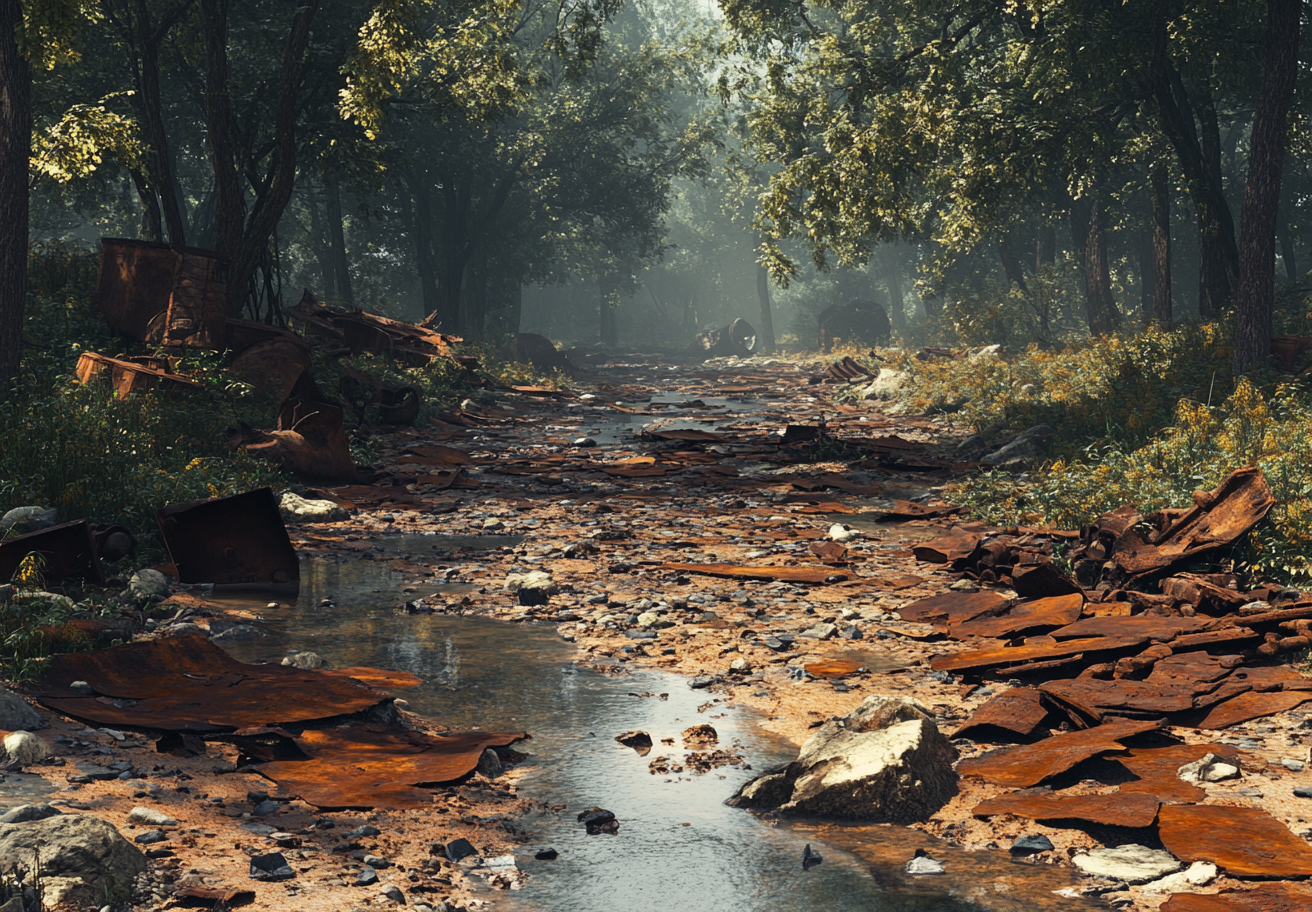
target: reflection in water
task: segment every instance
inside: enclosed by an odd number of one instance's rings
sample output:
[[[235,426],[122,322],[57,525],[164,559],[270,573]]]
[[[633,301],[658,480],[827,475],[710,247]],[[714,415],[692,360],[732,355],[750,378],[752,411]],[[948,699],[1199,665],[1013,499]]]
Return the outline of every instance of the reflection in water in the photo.
[[[1090,901],[1055,897],[1050,891],[1074,883],[1069,870],[1013,864],[1002,851],[969,853],[936,846],[921,834],[901,828],[772,826],[722,803],[754,772],[729,766],[702,776],[654,776],[647,769],[651,760],[663,755],[682,760],[680,732],[691,725],[708,722],[720,732],[720,747],[741,750],[758,770],[787,761],[796,749],[753,728],[741,712],[697,708],[715,699],[674,676],[644,671],[614,679],[571,666],[573,650],[548,627],[472,618],[399,615],[390,609],[403,600],[400,576],[377,562],[353,560],[346,563],[314,562],[304,567],[302,595],[294,608],[266,612],[276,631],[269,638],[232,644],[229,651],[244,661],[278,661],[291,650],[313,650],[335,666],[368,665],[412,671],[426,683],[404,694],[413,710],[453,728],[528,730],[534,738],[518,748],[532,753],[521,793],[567,807],[560,815],[529,820],[535,836],[516,856],[531,877],[522,892],[487,894],[495,908],[568,912],[678,912],[689,907],[708,912],[821,909],[837,912],[961,912],[981,908],[1021,912],[1037,904],[1046,909],[1092,908]],[[919,845],[949,862],[949,876],[906,883],[899,868]],[[586,836],[574,815],[595,805],[617,814],[619,836]],[[614,741],[615,734],[635,727],[649,732],[657,745],[646,758]],[[807,841],[823,853],[824,863],[804,872],[800,860]],[[550,845],[561,853],[555,862],[538,862],[532,854]],[[315,607],[329,597],[336,608]]]

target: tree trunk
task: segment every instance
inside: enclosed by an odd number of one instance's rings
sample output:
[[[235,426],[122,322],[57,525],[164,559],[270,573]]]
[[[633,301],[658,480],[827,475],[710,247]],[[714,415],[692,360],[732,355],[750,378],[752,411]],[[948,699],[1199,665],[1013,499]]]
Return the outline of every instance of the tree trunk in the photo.
[[[1088,325],[1091,335],[1095,337],[1106,335],[1114,332],[1119,321],[1115,302],[1111,289],[1109,262],[1106,247],[1106,235],[1104,221],[1104,209],[1101,191],[1095,189],[1087,203],[1087,220],[1084,225],[1084,276]]]
[[[1288,281],[1294,281],[1298,277],[1294,241],[1292,235],[1287,231],[1280,237],[1282,262]]]
[[[462,298],[469,255],[468,225],[471,202],[468,186],[457,187],[454,178],[444,177],[442,181],[445,219],[444,241],[441,258],[442,274],[438,289],[439,305],[439,323],[445,332],[459,334],[465,331]]]
[[[1046,223],[1039,228],[1036,236],[1035,259],[1035,273],[1054,262],[1056,250],[1056,233],[1053,226]]]
[[[181,246],[186,244],[186,234],[172,158],[163,118],[160,86],[159,51],[162,42],[190,5],[183,3],[157,28],[152,27],[147,0],[136,0],[137,43],[141,57],[141,104],[146,135],[151,148],[151,186],[157,193],[169,244]]]
[[[155,242],[163,240],[160,209],[155,191],[145,173],[137,168],[131,168],[129,173],[142,208],[142,223],[141,232],[143,239]]]
[[[615,299],[616,284],[612,278],[608,276],[598,280],[599,300],[599,339],[602,344],[614,346],[618,344],[618,335],[615,310]]]
[[[1146,325],[1152,324],[1154,317],[1155,285],[1154,253],[1153,248],[1153,229],[1151,217],[1138,234],[1138,266],[1140,293],[1140,309],[1142,322]]]
[[[306,205],[309,212],[311,223],[312,246],[320,268],[322,285],[321,296],[324,301],[336,300],[336,280],[331,257],[330,244],[321,214],[316,192],[311,188],[306,195]]]
[[[1150,176],[1152,207],[1153,293],[1153,319],[1160,328],[1169,329],[1173,323],[1172,302],[1171,254],[1171,192],[1168,169],[1164,162],[1157,162],[1151,167]]]
[[[28,179],[32,123],[30,66],[17,46],[16,33],[23,20],[21,0],[0,0],[0,381],[10,381],[18,375],[21,361],[22,332],[27,286],[29,215]],[[0,397],[9,397],[8,385],[0,389]]]
[[[214,179],[215,207],[213,245],[219,255],[234,267],[241,253],[245,203],[239,180],[231,123],[231,108],[228,90],[228,67],[227,44],[228,0],[200,0],[201,21],[206,53],[205,104],[206,133]],[[234,298],[245,301],[247,275],[238,288],[236,273],[230,270],[228,280],[228,309],[232,311]]]
[[[344,228],[339,184],[335,178],[330,178],[325,181],[326,198],[325,207],[325,216],[330,244],[330,259],[340,300],[350,306],[354,306],[354,302],[349,263],[344,237]]]
[[[523,299],[523,286],[516,282],[512,291],[508,304],[506,318],[506,332],[512,336],[519,333],[521,324]]]
[[[1019,287],[1022,293],[1028,294],[1029,289],[1025,280],[1020,262],[1011,247],[1009,236],[1004,234],[998,238],[998,251],[1009,287],[1015,285]]]
[[[432,233],[433,219],[431,201],[431,188],[423,173],[415,172],[410,179],[410,186],[413,199],[414,236],[416,241],[416,263],[420,281],[422,305],[426,318],[436,313],[439,308],[438,286],[435,266]]]
[[[905,303],[897,266],[895,265],[885,270],[885,284],[890,304],[889,311],[890,322],[894,331],[900,339],[905,339],[907,326],[906,322]]]
[[[475,250],[470,259],[469,277],[467,285],[467,306],[466,335],[475,342],[482,342],[485,337],[489,280],[488,269],[488,253],[487,244],[477,240]]]
[[[758,350],[765,353],[770,353],[775,350],[776,342],[773,325],[772,306],[768,271],[762,266],[758,266],[756,272],[756,286],[760,312],[760,340],[761,344]]]
[[[1263,84],[1252,125],[1247,182],[1242,211],[1238,291],[1235,318],[1235,351],[1233,369],[1237,376],[1262,365],[1269,355],[1274,291],[1275,240],[1284,158],[1287,115],[1298,71],[1298,47],[1302,0],[1268,0],[1268,17],[1265,46],[1266,54]]]

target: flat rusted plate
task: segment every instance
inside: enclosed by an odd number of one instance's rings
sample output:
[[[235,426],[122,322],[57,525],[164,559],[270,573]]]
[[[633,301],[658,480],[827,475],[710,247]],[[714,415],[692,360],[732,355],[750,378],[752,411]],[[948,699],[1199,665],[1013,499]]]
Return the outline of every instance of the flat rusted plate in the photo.
[[[1211,708],[1196,727],[1201,729],[1212,730],[1224,729],[1240,723],[1290,710],[1306,702],[1312,701],[1312,692],[1303,691],[1259,693],[1249,691]]]
[[[1011,602],[993,592],[980,591],[971,593],[961,592],[950,592],[913,602],[897,609],[899,616],[906,621],[920,623],[932,623],[944,621],[950,624],[961,624],[975,618],[995,615],[1005,610]]]
[[[1021,687],[1008,690],[992,698],[977,709],[968,721],[954,734],[953,738],[967,738],[980,741],[996,741],[998,733],[1006,733],[1023,738],[1033,736],[1049,715],[1047,708],[1042,705],[1040,692],[1032,688]]]
[[[76,718],[102,724],[172,731],[214,731],[320,719],[365,710],[386,700],[388,695],[344,674],[273,665],[250,665],[238,661],[203,636],[192,635],[165,638],[86,653],[71,653],[51,657],[48,673],[32,696],[43,705]],[[100,696],[138,702],[121,707],[94,697],[67,696],[73,681],[86,681]]]
[[[1152,748],[1132,748],[1115,760],[1142,780],[1177,778],[1179,768],[1202,758],[1209,753],[1236,766],[1240,766],[1240,752],[1235,746],[1216,743],[1182,744]]]
[[[1206,790],[1187,783],[1177,778],[1162,778],[1131,781],[1120,785],[1119,791],[1129,793],[1133,792],[1151,795],[1163,804],[1195,804],[1203,802],[1207,796]]]
[[[342,669],[320,669],[320,673],[353,679],[371,687],[384,691],[413,688],[423,683],[423,679],[409,672],[398,671],[356,666]]]
[[[1285,878],[1312,875],[1312,848],[1283,824],[1260,809],[1201,805],[1165,805],[1159,810],[1158,833],[1164,847],[1186,864],[1198,861],[1214,863],[1231,876]]]
[[[1159,906],[1159,912],[1303,912],[1312,907],[1312,892],[1295,892],[1290,888],[1283,885],[1262,885],[1247,890],[1210,895],[1206,894],[1180,893],[1174,894]]]
[[[1079,618],[1084,604],[1084,597],[1081,592],[1016,604],[1004,615],[974,619],[952,627],[947,635],[959,640],[971,636],[999,638],[1008,638],[1026,633],[1069,625]]]
[[[946,535],[937,539],[917,544],[911,547],[915,557],[922,562],[935,563],[949,563],[969,557],[977,548],[983,536],[978,533],[955,528]]]
[[[861,666],[854,662],[835,660],[827,660],[817,663],[807,664],[803,666],[806,673],[814,677],[833,678],[840,678],[855,673]]]
[[[221,588],[284,591],[295,591],[299,578],[299,564],[296,552],[291,543],[272,490],[266,487],[235,495],[168,505],[155,511],[155,517],[166,547],[183,583],[212,583]]]
[[[1040,684],[1040,691],[1095,720],[1123,711],[1163,715],[1192,709],[1197,691],[1190,683],[1165,684],[1145,681],[1125,680],[1109,681],[1083,677],[1072,679],[1051,681]]]
[[[826,568],[782,567],[762,566],[758,567],[723,564],[700,564],[662,563],[660,569],[730,578],[813,583],[839,582],[849,579],[851,575]]]
[[[1096,636],[1142,636],[1148,639],[1167,641],[1183,633],[1190,633],[1203,630],[1215,625],[1217,621],[1207,618],[1137,616],[1128,617],[1120,616],[1085,618],[1051,632],[1051,636],[1058,640]]]
[[[256,766],[261,774],[277,783],[280,798],[298,797],[319,808],[377,808],[402,809],[431,806],[434,795],[420,786],[448,783],[462,778],[474,770],[485,748],[506,747],[527,735],[520,733],[465,732],[436,737],[413,731],[387,731],[353,727],[328,730],[310,730],[297,737],[296,743],[312,759],[299,761],[281,760]]]
[[[1140,574],[1162,569],[1180,560],[1214,548],[1233,543],[1264,518],[1276,501],[1260,470],[1254,467],[1245,467],[1232,472],[1214,491],[1195,494],[1196,505],[1164,529],[1153,544],[1141,543],[1128,534],[1119,540],[1111,558],[1130,574]]]
[[[974,776],[996,784],[1017,788],[1026,788],[1038,785],[1047,779],[1065,772],[1081,762],[1104,753],[1125,749],[1119,740],[1156,729],[1159,722],[1122,720],[1101,725],[1091,729],[1055,735],[1034,744],[1008,747],[992,751],[980,757],[963,760],[958,767],[959,774]]]
[[[1107,826],[1140,827],[1152,826],[1161,803],[1152,795],[1141,793],[1119,793],[1062,797],[1045,790],[1033,790],[1002,795],[985,801],[975,807],[972,813],[976,818],[1005,814],[1041,821],[1072,820]]]
[[[1057,643],[1044,642],[1013,647],[1001,646],[959,652],[955,654],[934,656],[930,661],[931,668],[959,673],[979,673],[992,669],[1027,663],[1039,663],[1092,653],[1115,651],[1132,651],[1147,641],[1141,637],[1091,637]]]

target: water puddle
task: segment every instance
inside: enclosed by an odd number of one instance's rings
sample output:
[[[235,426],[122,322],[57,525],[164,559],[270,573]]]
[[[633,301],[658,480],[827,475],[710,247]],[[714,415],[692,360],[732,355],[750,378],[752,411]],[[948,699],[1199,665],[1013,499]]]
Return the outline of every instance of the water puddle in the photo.
[[[696,724],[711,724],[719,732],[719,747],[742,753],[758,771],[792,758],[796,749],[754,727],[746,712],[719,709],[713,696],[689,688],[684,678],[645,670],[612,678],[570,665],[575,652],[548,625],[513,625],[489,619],[397,614],[393,607],[413,595],[402,592],[402,576],[379,562],[354,559],[344,562],[314,560],[303,567],[301,596],[291,608],[265,610],[270,636],[229,645],[232,655],[247,662],[278,662],[290,651],[315,650],[334,666],[369,665],[414,672],[426,683],[403,694],[414,711],[454,728],[531,731],[535,737],[519,749],[531,753],[521,793],[568,808],[564,813],[528,821],[535,839],[516,853],[519,864],[533,875],[519,893],[487,893],[497,908],[537,912],[579,912],[694,907],[722,912],[758,912],[766,908],[906,912],[962,912],[982,908],[1020,912],[1019,900],[1049,908],[1090,908],[1090,902],[1063,900],[1050,891],[1075,882],[1069,871],[1013,864],[1004,852],[966,853],[942,847],[954,875],[905,883],[896,874],[917,845],[939,851],[928,838],[903,828],[770,825],[748,813],[723,806],[723,801],[756,772],[729,766],[703,774],[651,774],[649,764],[660,755],[682,764],[681,731]],[[619,836],[586,836],[574,815],[591,806],[605,807],[620,821]],[[656,745],[646,757],[613,741],[617,733],[634,728],[648,731]],[[824,863],[803,872],[800,858],[807,842],[824,855]],[[533,853],[550,845],[561,854],[555,862],[535,861]],[[319,608],[320,599],[330,599],[335,607]]]

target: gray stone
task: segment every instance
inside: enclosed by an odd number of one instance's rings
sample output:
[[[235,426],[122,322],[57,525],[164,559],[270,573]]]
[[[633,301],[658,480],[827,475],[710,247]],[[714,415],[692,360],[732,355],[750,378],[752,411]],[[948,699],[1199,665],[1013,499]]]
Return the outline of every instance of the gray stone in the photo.
[[[1190,892],[1190,887],[1204,886],[1212,882],[1218,876],[1218,869],[1216,865],[1204,862],[1195,862],[1188,868],[1144,885],[1143,891],[1147,893],[1175,893]]]
[[[40,737],[25,731],[15,731],[5,737],[3,743],[4,756],[3,765],[12,768],[20,768],[39,763],[50,758],[51,754],[49,747]]]
[[[170,591],[170,583],[167,577],[159,571],[148,568],[143,568],[133,574],[128,585],[128,590],[132,597],[141,601],[166,598]]]
[[[156,827],[172,827],[178,824],[177,820],[154,808],[139,806],[128,813],[127,821],[132,824]]]
[[[23,897],[21,896],[14,896],[0,906],[0,912],[26,912]]]
[[[837,633],[837,628],[834,624],[826,623],[820,623],[799,634],[799,637],[822,640],[831,638]]]
[[[1042,457],[1046,451],[1048,442],[1054,434],[1053,429],[1047,425],[1037,425],[1028,429],[1009,443],[995,451],[982,457],[981,463],[998,466],[1013,465],[1029,462]]]
[[[534,570],[524,573],[509,573],[503,584],[503,589],[516,594],[525,588],[539,591],[548,595],[553,595],[559,593],[559,588],[548,571]]]
[[[905,873],[912,875],[941,875],[946,873],[944,863],[925,855],[918,855],[909,861],[904,868]]]
[[[378,883],[378,877],[376,871],[371,867],[366,866],[358,873],[354,884],[357,886],[368,886]]]
[[[956,750],[938,730],[927,710],[910,700],[877,696],[866,699],[851,715],[824,723],[803,745],[796,761],[747,783],[728,803],[735,807],[777,809],[783,813],[847,818],[878,822],[907,823],[927,819],[957,793],[957,778],[952,766],[957,757]]]
[[[380,893],[380,897],[395,903],[401,904],[405,903],[404,895],[400,889],[393,884],[388,884],[381,889]]]
[[[1182,868],[1182,863],[1167,851],[1150,849],[1142,845],[1130,844],[1111,848],[1102,848],[1073,856],[1072,862],[1082,873],[1092,876],[1105,877],[1131,884],[1139,884],[1157,880]]]
[[[142,832],[134,837],[135,842],[141,844],[152,844],[167,841],[167,836],[161,829],[151,829]]]
[[[350,517],[349,511],[331,501],[306,499],[292,492],[286,492],[281,497],[279,503],[279,511],[284,521],[292,523],[315,523],[344,521]]]
[[[494,778],[503,771],[503,766],[499,757],[493,749],[487,747],[480,756],[476,768],[478,772],[490,778]]]
[[[887,401],[899,398],[904,387],[909,379],[907,372],[885,369],[881,369],[877,377],[863,386],[858,388],[857,394],[862,401],[880,400]]]
[[[23,698],[6,689],[0,688],[0,730],[9,731],[31,731],[44,728],[48,725],[46,718],[40,714]]]
[[[8,810],[0,818],[0,825],[23,823],[40,820],[56,816],[61,813],[58,809],[48,804],[31,804],[17,806]]]
[[[1223,781],[1240,777],[1240,771],[1237,766],[1224,762],[1210,752],[1198,760],[1180,767],[1177,774],[1182,781],[1193,783],[1203,783]]]
[[[237,624],[211,637],[213,641],[218,643],[244,641],[262,638],[268,635],[261,629],[249,624]]]
[[[196,624],[189,622],[181,622],[159,629],[158,634],[162,636],[174,636],[197,635],[204,636],[208,634],[208,631]]]
[[[33,861],[38,863],[46,902],[48,906],[102,904],[106,899],[123,900],[131,894],[135,878],[146,870],[146,859],[143,853],[122,837],[111,824],[95,816],[76,814],[61,814],[45,819],[0,827],[0,870],[8,871],[17,868],[26,876],[34,874]]]
[[[0,518],[0,534],[9,535],[20,535],[52,527],[59,523],[58,509],[39,506],[25,506],[11,509]]]
[[[264,800],[257,803],[251,812],[256,816],[266,816],[274,814],[279,810],[280,806],[277,801],[269,800]]]
[[[303,651],[293,653],[283,658],[281,664],[305,670],[321,669],[327,666],[326,660],[316,653],[309,651]]]
[[[250,878],[262,881],[277,881],[290,879],[295,877],[295,873],[281,853],[271,853],[264,855],[250,857],[250,863],[249,874]]]
[[[1034,835],[1023,835],[1017,838],[1010,850],[1013,855],[1027,855],[1035,853],[1053,851],[1055,847],[1047,836],[1040,834]]]

